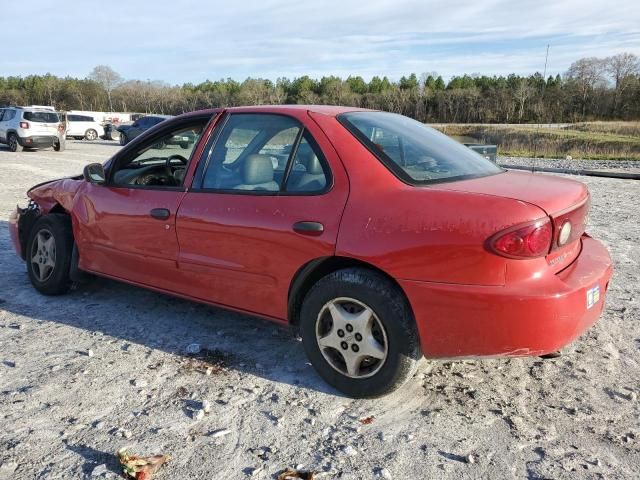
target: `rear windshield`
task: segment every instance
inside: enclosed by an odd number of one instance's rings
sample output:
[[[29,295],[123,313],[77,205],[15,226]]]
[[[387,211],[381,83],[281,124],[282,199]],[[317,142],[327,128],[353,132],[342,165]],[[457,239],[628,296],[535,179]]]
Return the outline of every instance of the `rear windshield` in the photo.
[[[27,112],[29,111],[23,113],[23,119],[28,121],[46,123],[55,123],[59,122],[59,118],[57,113],[49,112]]]
[[[449,137],[419,122],[401,115],[383,112],[352,112],[339,115],[338,120],[362,143],[399,178],[409,184],[425,184],[467,179],[491,175],[504,171],[490,161]]]

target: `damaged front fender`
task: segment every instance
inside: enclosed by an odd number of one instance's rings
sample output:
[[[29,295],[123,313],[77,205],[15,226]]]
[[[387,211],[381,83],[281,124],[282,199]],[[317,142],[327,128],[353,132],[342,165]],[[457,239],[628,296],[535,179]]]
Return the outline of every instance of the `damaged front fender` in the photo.
[[[78,177],[64,178],[47,182],[34,186],[27,192],[27,196],[37,203],[42,214],[46,214],[52,211],[58,205],[63,209],[69,213],[72,209],[73,200],[78,189],[84,181],[82,177]]]
[[[83,181],[82,177],[71,177],[46,182],[37,185],[28,190],[27,195],[31,200],[26,208],[17,207],[15,211],[10,215],[9,222],[10,235],[17,254],[24,260],[26,256],[26,247],[31,229],[41,215],[53,212],[60,213],[65,212],[71,212],[74,197]]]

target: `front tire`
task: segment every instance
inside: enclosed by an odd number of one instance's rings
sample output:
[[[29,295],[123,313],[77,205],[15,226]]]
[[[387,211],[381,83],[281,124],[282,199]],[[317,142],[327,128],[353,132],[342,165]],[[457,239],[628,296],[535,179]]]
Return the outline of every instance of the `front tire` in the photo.
[[[379,273],[365,269],[349,268],[332,273],[321,279],[306,295],[301,308],[300,326],[305,350],[313,366],[325,381],[342,392],[354,398],[368,398],[382,396],[398,388],[414,373],[417,361],[421,356],[420,343],[411,309],[399,287]]]
[[[73,241],[71,222],[67,215],[59,214],[49,214],[40,217],[30,231],[26,252],[27,270],[32,285],[41,293],[47,295],[59,295],[67,292],[72,284],[70,277],[70,267],[72,255]]]

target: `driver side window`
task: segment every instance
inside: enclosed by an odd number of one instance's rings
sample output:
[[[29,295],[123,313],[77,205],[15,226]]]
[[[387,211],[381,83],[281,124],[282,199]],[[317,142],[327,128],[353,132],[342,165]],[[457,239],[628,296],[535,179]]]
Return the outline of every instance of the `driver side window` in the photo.
[[[111,186],[132,188],[139,187],[166,188],[174,188],[182,186],[188,163],[193,152],[208,121],[208,119],[177,127],[159,137],[155,136],[148,139],[134,152],[128,156],[119,160],[111,177]]]

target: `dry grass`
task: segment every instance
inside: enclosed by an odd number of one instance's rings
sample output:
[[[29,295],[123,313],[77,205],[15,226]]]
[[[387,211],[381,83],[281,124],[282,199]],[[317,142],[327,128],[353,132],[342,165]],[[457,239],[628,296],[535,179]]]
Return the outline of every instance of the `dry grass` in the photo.
[[[500,155],[552,158],[562,158],[570,154],[573,158],[594,159],[625,159],[640,160],[640,122],[591,122],[573,125],[567,128],[537,128],[533,126],[467,125],[442,125],[435,128],[449,135],[472,137],[482,143],[498,145]]]
[[[640,137],[640,122],[624,122],[620,121],[608,122],[599,121],[597,122],[592,122],[578,123],[573,125],[568,129],[589,132],[605,134],[610,134],[633,137]]]

